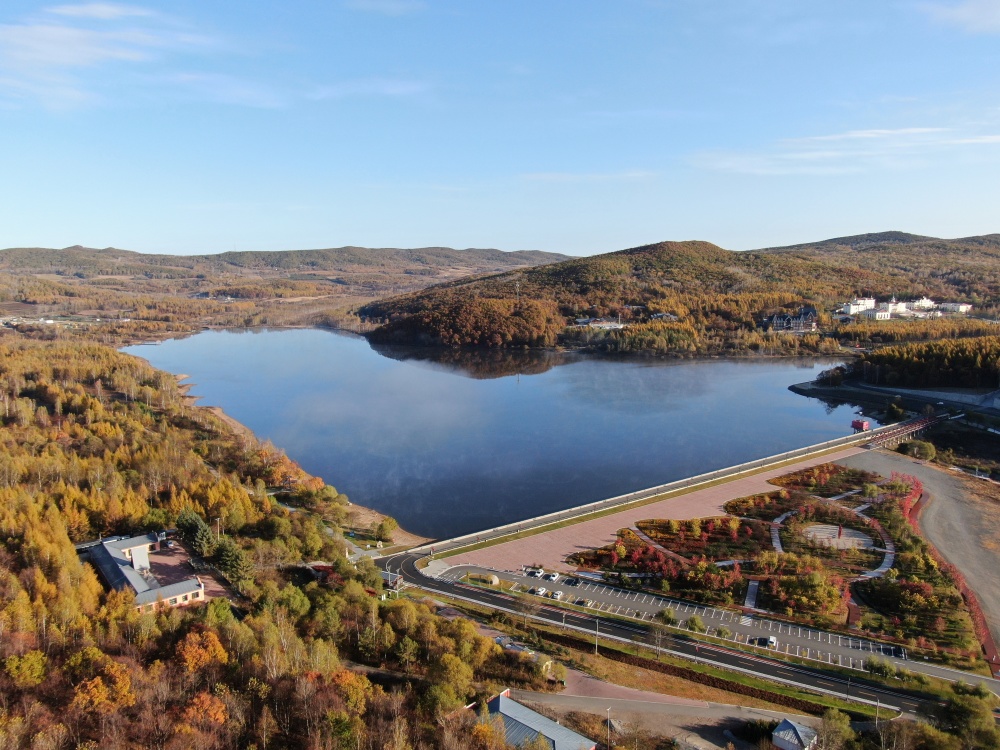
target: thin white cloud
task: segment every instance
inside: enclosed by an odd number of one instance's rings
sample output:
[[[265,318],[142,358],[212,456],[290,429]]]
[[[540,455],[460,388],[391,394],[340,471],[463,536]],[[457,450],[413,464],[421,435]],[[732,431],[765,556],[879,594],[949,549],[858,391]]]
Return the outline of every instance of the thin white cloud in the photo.
[[[402,97],[418,95],[427,91],[429,87],[425,82],[408,79],[380,78],[379,77],[342,82],[318,87],[307,94],[307,98],[318,101],[359,96],[371,96]]]
[[[597,173],[551,172],[527,173],[520,176],[526,180],[539,182],[568,183],[600,182],[617,181],[634,181],[651,179],[657,176],[655,172],[644,170],[628,170],[619,172]]]
[[[56,6],[46,10],[50,13],[63,16],[79,18],[85,18],[101,20],[114,20],[132,17],[148,17],[154,15],[153,11],[140,7],[114,3],[87,3],[83,4],[65,5]]]
[[[401,16],[421,11],[427,6],[420,0],[345,0],[344,6],[352,10],[377,13],[389,16]]]
[[[930,127],[906,127],[908,128],[851,130],[842,133],[787,139],[756,151],[741,152],[720,150],[702,152],[692,156],[691,161],[696,167],[717,171],[764,176],[769,175],[814,175],[819,176],[857,174],[879,169],[905,169],[924,164],[930,159],[957,148],[1000,144],[1000,135],[964,132],[958,128]]]
[[[266,109],[282,108],[288,104],[288,97],[270,87],[224,74],[189,72],[170,75],[167,80],[193,93],[199,98],[220,103]]]
[[[961,0],[960,2],[942,3],[943,2],[926,3],[922,6],[925,12],[937,21],[950,25],[959,27],[969,33],[977,34],[1000,33],[1000,0]]]
[[[796,140],[805,142],[812,141],[840,141],[886,139],[946,132],[947,128],[925,127],[910,127],[910,128],[853,130],[842,133],[807,137]]]
[[[102,89],[109,80],[106,69],[114,65],[147,66],[174,53],[199,49],[212,45],[211,39],[195,34],[138,7],[94,2],[93,4],[56,6],[43,15],[28,18],[19,23],[0,24],[0,100],[17,103],[34,100],[52,109],[67,109],[98,100]]]
[[[51,69],[86,67],[108,61],[120,60],[135,61],[148,60],[160,43],[155,37],[141,30],[97,31],[56,24],[35,24],[31,25],[0,25],[0,59],[9,66],[29,74],[41,68]]]

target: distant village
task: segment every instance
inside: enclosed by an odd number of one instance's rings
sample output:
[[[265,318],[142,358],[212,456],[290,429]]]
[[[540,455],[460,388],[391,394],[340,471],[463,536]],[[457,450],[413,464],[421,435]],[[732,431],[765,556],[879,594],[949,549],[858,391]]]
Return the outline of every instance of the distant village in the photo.
[[[938,302],[926,297],[911,301],[898,301],[893,297],[887,301],[879,302],[875,297],[863,297],[846,302],[835,310],[839,323],[849,323],[859,319],[882,321],[894,318],[924,319],[941,317],[946,314],[968,314],[972,309],[972,304],[959,302]],[[784,311],[766,317],[760,322],[763,330],[802,333],[818,331],[819,314],[814,306],[803,306],[795,313]],[[575,319],[574,326],[608,331],[626,328],[631,324],[622,321],[622,316],[615,317],[581,317]],[[660,312],[648,316],[647,321],[677,322],[679,318],[675,314]],[[636,305],[625,305],[622,309],[636,316],[645,311],[645,307]]]
[[[941,317],[945,314],[968,314],[972,308],[972,304],[956,302],[936,302],[926,296],[914,301],[897,301],[894,296],[888,301],[880,302],[873,297],[857,298],[845,303],[835,311],[839,316],[839,323],[849,323],[858,319],[882,321],[898,318],[921,319]],[[784,312],[778,313],[765,319],[763,329],[773,331],[809,332],[818,330],[818,313],[814,307],[804,306],[795,314]]]

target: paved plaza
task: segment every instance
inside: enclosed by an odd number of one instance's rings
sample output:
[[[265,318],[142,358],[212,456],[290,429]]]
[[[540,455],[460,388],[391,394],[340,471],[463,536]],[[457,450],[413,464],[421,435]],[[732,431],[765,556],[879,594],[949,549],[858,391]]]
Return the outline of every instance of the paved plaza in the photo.
[[[804,535],[814,543],[830,548],[839,549],[870,549],[874,547],[874,543],[871,537],[857,530],[830,524],[813,524],[803,529]]]

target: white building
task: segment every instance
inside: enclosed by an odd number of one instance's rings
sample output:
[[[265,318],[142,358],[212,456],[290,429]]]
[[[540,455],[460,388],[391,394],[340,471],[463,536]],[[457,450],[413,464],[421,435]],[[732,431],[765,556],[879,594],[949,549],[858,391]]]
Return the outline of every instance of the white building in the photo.
[[[878,309],[886,311],[889,315],[902,313],[907,311],[908,307],[907,303],[903,302],[897,302],[896,298],[894,297],[888,302],[883,303],[878,306]]]
[[[867,309],[861,312],[862,317],[872,320],[890,320],[890,313],[888,310],[881,308],[875,309]]]
[[[916,310],[930,310],[936,307],[936,303],[932,300],[926,297],[922,297],[921,299],[907,303],[909,309]]]
[[[844,304],[841,309],[842,312],[849,315],[854,315],[876,307],[876,300],[873,298],[857,298],[849,302]]]
[[[972,308],[972,304],[952,302],[944,302],[937,306],[941,310],[947,312],[968,313]]]

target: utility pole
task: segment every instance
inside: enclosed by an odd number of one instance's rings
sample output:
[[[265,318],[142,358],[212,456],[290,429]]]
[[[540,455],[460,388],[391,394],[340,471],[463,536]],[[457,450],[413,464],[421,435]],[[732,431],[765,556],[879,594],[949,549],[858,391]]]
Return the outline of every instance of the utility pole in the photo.
[[[610,734],[611,732],[610,716],[610,712],[611,708],[609,707],[607,710],[607,746],[608,750],[611,750]]]

